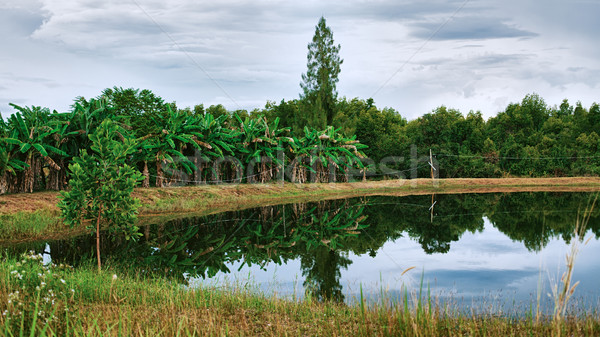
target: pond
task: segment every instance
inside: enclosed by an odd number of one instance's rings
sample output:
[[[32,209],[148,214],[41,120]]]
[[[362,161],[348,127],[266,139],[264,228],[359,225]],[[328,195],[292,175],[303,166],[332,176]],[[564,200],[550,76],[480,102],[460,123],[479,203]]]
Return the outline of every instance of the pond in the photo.
[[[528,193],[446,194],[396,197],[377,196],[332,200],[313,203],[278,205],[198,217],[185,217],[140,228],[143,235],[137,243],[104,236],[102,240],[103,258],[115,268],[165,275],[187,286],[240,287],[297,300],[308,295],[315,299],[354,302],[364,297],[368,302],[401,300],[406,291],[411,298],[421,291],[429,297],[462,309],[501,314],[524,314],[539,304],[549,314],[553,308],[552,287],[558,285],[565,266],[565,256],[575,241],[580,246],[574,269],[573,282],[579,281],[573,300],[574,309],[600,308],[598,257],[600,253],[600,211],[594,210],[589,218],[583,243],[573,237],[574,226],[595,195],[588,193]],[[95,259],[95,242],[91,235],[62,241],[42,242],[32,245],[3,248],[12,254],[33,248],[55,262],[77,266]]]

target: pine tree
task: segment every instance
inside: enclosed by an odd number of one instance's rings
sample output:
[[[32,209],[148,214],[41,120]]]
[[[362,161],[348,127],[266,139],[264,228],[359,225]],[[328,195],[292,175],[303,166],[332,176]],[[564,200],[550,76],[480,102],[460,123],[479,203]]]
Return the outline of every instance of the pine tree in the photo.
[[[303,92],[300,96],[303,104],[303,109],[304,117],[308,126],[319,129],[324,129],[328,125],[332,125],[336,110],[337,94],[336,85],[343,61],[339,55],[340,45],[335,45],[331,29],[327,27],[325,18],[321,17],[316,27],[315,35],[313,37],[312,42],[308,44],[307,67],[308,68],[306,74],[302,74],[302,83],[300,84]]]

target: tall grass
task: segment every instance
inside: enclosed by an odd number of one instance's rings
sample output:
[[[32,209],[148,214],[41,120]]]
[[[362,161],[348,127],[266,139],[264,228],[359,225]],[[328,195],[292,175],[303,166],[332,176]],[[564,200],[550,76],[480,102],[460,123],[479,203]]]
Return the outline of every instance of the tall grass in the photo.
[[[33,212],[21,211],[10,214],[0,214],[0,239],[6,239],[29,238],[34,237],[58,229],[64,229],[62,222],[59,218],[58,212],[54,210],[45,209],[41,209]]]
[[[573,282],[572,278],[576,259],[582,244],[586,245],[592,237],[588,238],[588,240],[584,242],[588,223],[591,215],[596,203],[597,195],[586,208],[582,214],[578,214],[574,229],[569,252],[565,255],[565,269],[559,282],[552,287],[555,305],[553,319],[553,336],[559,336],[563,335],[563,323],[565,314],[567,310],[569,301],[578,285],[579,281]]]
[[[435,300],[422,282],[418,290],[410,291],[405,288],[401,299],[366,305],[361,301],[354,305],[316,302],[313,298],[297,302],[252,293],[243,287],[227,290],[201,288],[188,289],[164,279],[145,278],[138,275],[115,275],[108,265],[103,273],[98,273],[92,265],[76,270],[58,266],[45,266],[54,279],[45,283],[57,294],[56,303],[51,307],[44,299],[50,291],[35,290],[43,279],[38,276],[45,269],[39,264],[5,257],[0,264],[0,311],[14,310],[8,303],[8,294],[21,291],[20,297],[26,301],[21,312],[11,312],[12,321],[5,315],[0,316],[0,336],[245,336],[349,336],[548,336],[554,332],[553,317],[542,318],[537,325],[532,318],[519,319],[489,315],[468,314],[443,305]],[[561,321],[561,333],[575,336],[600,334],[600,319],[591,313],[584,316],[570,317]],[[18,278],[12,272],[17,269],[22,278]]]

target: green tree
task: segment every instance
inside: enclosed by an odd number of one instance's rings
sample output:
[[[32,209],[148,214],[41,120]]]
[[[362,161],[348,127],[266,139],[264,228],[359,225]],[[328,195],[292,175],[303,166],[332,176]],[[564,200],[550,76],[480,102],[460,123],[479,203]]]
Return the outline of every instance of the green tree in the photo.
[[[152,118],[160,118],[168,113],[167,106],[171,106],[171,104],[166,104],[162,98],[154,94],[151,90],[145,89],[142,90],[131,88],[124,89],[116,86],[112,89],[108,88],[103,91],[100,98],[106,99],[109,106],[113,108],[113,112],[115,116],[126,121],[134,128],[136,137],[142,137],[157,131],[152,127],[156,126],[152,122]]]
[[[58,203],[64,222],[72,227],[80,225],[84,221],[94,221],[96,226],[90,225],[92,233],[96,232],[96,251],[99,271],[101,268],[100,245],[100,230],[102,226],[107,227],[111,233],[124,233],[126,239],[135,238],[140,235],[137,228],[134,224],[137,217],[137,211],[140,205],[139,200],[131,197],[131,193],[141,178],[141,174],[133,168],[126,164],[127,158],[137,149],[135,140],[123,137],[117,125],[109,120],[105,120],[95,132],[89,135],[92,144],[91,148],[94,153],[89,155],[86,150],[82,150],[80,157],[74,158],[74,163],[69,166],[71,172],[70,191],[61,193],[62,198]]]
[[[60,168],[52,158],[50,154],[63,157],[67,155],[65,152],[49,144],[49,139],[61,130],[56,124],[57,115],[56,111],[50,112],[49,108],[43,108],[38,106],[26,107],[21,107],[11,103],[11,105],[18,111],[8,118],[8,123],[11,130],[10,137],[3,140],[19,147],[22,161],[26,164],[23,170],[18,172],[16,176],[15,186],[12,186],[11,190],[17,192],[32,192],[37,189],[41,189],[45,178],[43,170],[46,164],[56,170],[60,170]]]
[[[323,129],[328,125],[332,125],[336,113],[337,97],[336,85],[343,61],[339,55],[340,45],[335,45],[331,29],[327,27],[325,18],[321,17],[316,27],[316,30],[311,43],[308,44],[307,67],[307,73],[302,75],[302,80],[301,87],[303,91],[300,97],[304,104],[304,115],[307,125],[317,129]]]

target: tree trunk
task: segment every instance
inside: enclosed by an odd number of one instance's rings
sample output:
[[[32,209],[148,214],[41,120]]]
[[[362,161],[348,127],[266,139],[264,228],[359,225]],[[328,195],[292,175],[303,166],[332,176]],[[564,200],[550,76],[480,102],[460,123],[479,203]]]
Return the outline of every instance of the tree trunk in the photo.
[[[0,174],[0,195],[5,194],[8,190],[8,172],[4,172],[1,176]]]
[[[63,172],[65,171],[64,163],[63,159],[59,160],[60,165],[54,163],[54,165],[49,165],[48,169],[49,171],[46,181],[45,187],[47,191],[48,190],[60,191],[60,190],[64,189],[63,180],[64,180],[64,176]]]
[[[18,192],[29,193],[33,193],[34,181],[34,176],[35,178],[34,172],[35,166],[34,162],[33,153],[31,152],[27,155],[26,164],[29,166],[21,172],[21,178],[19,190]]]
[[[99,211],[97,219],[96,228],[96,250],[97,254],[98,272],[102,271],[101,270],[101,266],[100,245],[100,222],[102,213],[103,205],[101,205]]]
[[[336,182],[337,180],[337,172],[335,164],[332,160],[328,160],[329,176],[328,182]]]
[[[143,173],[144,179],[142,183],[142,187],[146,188],[150,187],[150,180],[148,166],[147,161],[144,161],[144,166]]]
[[[163,180],[164,180],[163,176],[162,167],[162,163],[161,161],[157,159],[156,165],[157,165],[156,184],[155,183],[156,187],[163,187],[164,183]]]
[[[297,166],[297,165],[296,161],[293,161],[292,164],[292,169],[291,182],[294,183],[296,182]]]

